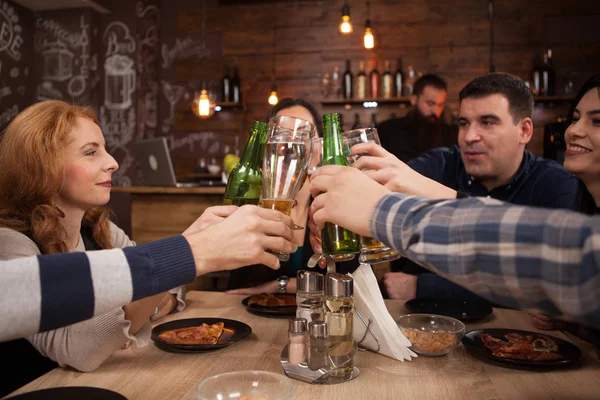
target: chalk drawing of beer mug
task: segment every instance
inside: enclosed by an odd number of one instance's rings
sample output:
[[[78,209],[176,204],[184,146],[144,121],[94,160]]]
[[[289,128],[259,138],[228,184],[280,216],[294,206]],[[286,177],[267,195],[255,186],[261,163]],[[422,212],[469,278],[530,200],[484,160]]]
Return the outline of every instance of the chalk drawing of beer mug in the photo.
[[[116,54],[107,58],[105,62],[105,106],[110,109],[115,110],[123,110],[129,108],[132,104],[131,96],[135,90],[136,74],[133,68],[133,60],[128,56]]]

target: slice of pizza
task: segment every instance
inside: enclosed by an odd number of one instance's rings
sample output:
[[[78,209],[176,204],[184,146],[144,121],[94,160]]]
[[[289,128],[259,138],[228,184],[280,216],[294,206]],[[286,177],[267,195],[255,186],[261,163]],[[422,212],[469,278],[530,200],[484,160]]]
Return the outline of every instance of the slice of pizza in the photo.
[[[479,336],[485,346],[486,347],[491,350],[496,350],[500,348],[504,345],[506,344],[506,342],[500,339],[494,337],[488,334],[483,333]]]
[[[537,361],[550,361],[557,360],[562,358],[562,355],[552,352],[534,352],[531,357],[533,357],[530,359]]]
[[[269,293],[265,293],[261,294],[253,295],[248,301],[248,305],[256,304],[257,306],[268,307],[277,307],[292,306],[296,306],[296,300],[295,295],[290,294],[286,295],[276,295]]]
[[[205,324],[195,327],[187,327],[163,332],[158,335],[159,340],[172,344],[191,345],[213,344],[217,344],[224,330],[224,322],[219,322],[212,325]]]

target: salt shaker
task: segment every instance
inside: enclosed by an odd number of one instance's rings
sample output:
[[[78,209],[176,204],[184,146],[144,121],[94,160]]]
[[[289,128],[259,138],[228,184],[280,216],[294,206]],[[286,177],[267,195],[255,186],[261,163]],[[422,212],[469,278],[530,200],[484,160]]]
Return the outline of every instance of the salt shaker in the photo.
[[[323,321],[317,321],[309,323],[309,338],[308,361],[308,366],[310,370],[316,371],[322,368],[326,368],[328,348],[327,337],[328,337],[327,324]]]
[[[296,302],[298,307],[295,315],[299,318],[305,318],[308,324],[313,321],[322,321],[324,317],[323,301],[324,297],[324,276],[317,272],[301,270],[297,274],[297,287]]]
[[[289,338],[288,351],[288,362],[291,364],[296,364],[306,363],[307,359],[307,345],[308,339],[307,326],[307,322],[305,318],[294,318],[289,321],[289,329],[288,334]]]

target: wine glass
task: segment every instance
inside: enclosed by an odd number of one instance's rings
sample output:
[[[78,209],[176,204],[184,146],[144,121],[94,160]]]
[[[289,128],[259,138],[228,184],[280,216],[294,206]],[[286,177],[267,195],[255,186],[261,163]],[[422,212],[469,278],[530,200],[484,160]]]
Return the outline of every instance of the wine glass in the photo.
[[[269,122],[269,129],[263,162],[261,207],[280,211],[286,215],[290,216],[294,203],[294,198],[306,180],[313,149],[313,140],[316,130],[315,126],[308,121],[298,118],[286,116],[274,116]],[[272,252],[282,261],[289,261],[289,253]],[[296,225],[296,228],[304,229]]]
[[[373,238],[363,236],[361,239],[361,251],[359,257],[359,262],[364,263],[372,264],[397,260],[401,256],[395,251],[381,242]],[[342,133],[343,144],[345,152],[355,145],[361,143],[373,142],[380,145],[380,142],[376,128],[361,128]],[[346,158],[350,167],[362,155],[357,155]]]

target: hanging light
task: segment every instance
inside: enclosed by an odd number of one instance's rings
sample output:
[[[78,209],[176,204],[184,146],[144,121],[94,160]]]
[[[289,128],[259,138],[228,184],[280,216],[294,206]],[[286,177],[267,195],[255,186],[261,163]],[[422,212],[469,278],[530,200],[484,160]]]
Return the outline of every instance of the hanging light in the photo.
[[[210,118],[215,112],[215,104],[208,94],[205,82],[203,82],[202,89],[195,97],[191,105],[191,108],[195,115],[203,119]]]
[[[352,32],[353,28],[350,19],[350,9],[346,2],[342,9],[342,17],[340,25],[339,24],[339,29],[340,33],[344,34],[348,34]]]
[[[272,65],[272,84],[271,91],[270,95],[268,99],[268,103],[273,106],[278,103],[277,91],[276,78],[276,38],[277,30],[276,19],[274,19],[273,24],[273,35],[272,50],[273,54]]]
[[[192,102],[190,106],[194,114],[200,118],[205,119],[210,118],[215,112],[215,104],[211,97],[210,97],[206,88],[206,82],[202,81],[202,87],[200,93],[196,93]],[[204,0],[202,2],[202,35],[203,47],[205,47],[205,35],[206,15],[205,4]],[[203,62],[205,57],[200,61]]]
[[[370,19],[367,19],[365,23],[365,31],[363,39],[364,47],[367,49],[373,49],[375,45],[375,43],[374,36],[372,31]]]
[[[268,103],[273,106],[277,104],[278,103],[277,90],[277,85],[274,83],[273,82],[271,89],[271,93],[268,99]]]
[[[367,0],[367,18],[365,22],[365,30],[363,40],[364,47],[367,49],[373,49],[375,45],[375,42],[373,32],[371,27],[370,12],[370,0]]]

